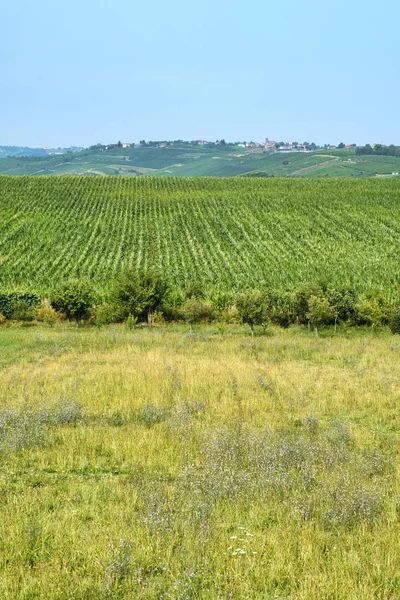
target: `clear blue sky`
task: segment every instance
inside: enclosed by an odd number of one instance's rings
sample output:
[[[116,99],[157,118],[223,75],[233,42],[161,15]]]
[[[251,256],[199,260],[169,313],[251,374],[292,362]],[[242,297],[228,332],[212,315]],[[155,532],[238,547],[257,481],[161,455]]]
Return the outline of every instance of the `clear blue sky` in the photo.
[[[160,139],[261,140],[267,136],[276,140],[324,143],[353,143],[380,142],[400,144],[399,98],[400,94],[400,0],[200,0],[156,0],[145,2],[134,0],[70,0],[64,3],[53,0],[1,0],[0,32],[0,145],[59,146]]]

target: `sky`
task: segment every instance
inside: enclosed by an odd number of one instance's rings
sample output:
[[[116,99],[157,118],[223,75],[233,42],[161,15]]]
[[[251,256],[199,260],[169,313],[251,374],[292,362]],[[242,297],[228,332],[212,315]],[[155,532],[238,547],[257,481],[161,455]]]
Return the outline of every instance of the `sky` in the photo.
[[[0,0],[0,145],[67,147],[122,141],[186,139],[263,141],[267,137],[273,140],[324,143],[400,143],[399,95],[400,87],[399,0],[274,0],[154,0],[147,2],[132,0],[71,0],[61,3],[54,0]]]

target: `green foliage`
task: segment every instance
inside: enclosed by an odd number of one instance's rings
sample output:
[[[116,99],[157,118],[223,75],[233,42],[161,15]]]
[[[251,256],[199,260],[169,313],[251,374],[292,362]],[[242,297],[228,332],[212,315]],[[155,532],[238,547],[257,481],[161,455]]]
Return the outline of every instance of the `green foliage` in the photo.
[[[372,327],[377,327],[388,324],[390,320],[390,314],[391,312],[390,307],[381,290],[370,290],[364,294],[355,306],[357,323],[368,325]]]
[[[60,316],[54,309],[51,305],[47,299],[42,301],[41,305],[35,312],[35,317],[37,321],[45,323],[52,328],[60,318]]]
[[[91,311],[91,320],[96,327],[100,328],[105,325],[113,322],[114,317],[114,313],[112,305],[108,303],[102,303],[94,306]]]
[[[336,319],[341,322],[355,323],[356,311],[357,295],[354,289],[345,287],[341,288],[328,287],[325,293],[325,296],[333,308]]]
[[[142,272],[128,269],[120,273],[114,282],[111,294],[111,300],[114,306],[116,315],[121,319],[125,319],[131,315],[138,317],[138,318],[147,316],[149,324],[151,324],[153,312],[161,307],[163,302],[167,297],[170,288],[166,279],[159,271],[152,269]]]
[[[367,145],[360,147],[356,148],[356,154],[361,155],[376,155],[393,156],[400,157],[400,146],[391,145],[387,146],[384,146],[380,144],[377,144],[373,147],[367,144]]]
[[[237,295],[235,304],[239,315],[242,321],[250,326],[252,333],[255,325],[260,325],[267,320],[267,301],[264,293],[258,290],[248,290],[250,291],[243,292]]]
[[[323,295],[324,291],[322,285],[319,283],[314,282],[310,282],[302,285],[294,291],[293,299],[293,303],[292,307],[294,313],[300,322],[304,323],[308,320],[307,313],[309,310],[309,302],[312,297],[319,298]]]
[[[12,292],[8,293],[0,293],[0,311],[7,319],[26,320],[32,320],[34,316],[34,310],[40,303],[40,298],[37,294],[28,292]]]
[[[69,319],[75,319],[78,325],[82,319],[88,316],[89,310],[93,305],[95,298],[93,287],[89,281],[84,279],[72,279],[63,282],[52,292],[51,304],[55,310],[66,314]]]
[[[1,293],[0,296],[0,312],[6,319],[10,319],[12,315],[13,311],[13,307],[11,299],[9,294]]]
[[[390,328],[393,334],[400,334],[400,308],[397,309],[397,310],[392,313],[390,324]]]
[[[149,173],[159,176],[246,177],[280,177],[285,176],[308,177],[339,176],[343,177],[371,175],[375,170],[379,173],[386,172],[382,167],[390,160],[394,171],[399,171],[400,160],[399,147],[386,147],[377,145],[374,149],[367,148],[365,153],[362,148],[352,149],[322,150],[310,153],[299,152],[291,153],[289,161],[287,153],[271,153],[225,145],[201,146],[182,143],[168,145],[168,150],[155,147],[159,143],[151,142],[144,147],[138,148],[109,148],[97,146],[81,152],[49,156],[1,158],[0,163],[0,172],[14,175],[40,174],[42,178],[44,171],[50,175],[95,174],[114,175],[117,171],[119,176],[124,175],[134,177]],[[353,161],[348,161],[350,155]]]
[[[308,311],[306,315],[309,322],[316,328],[320,326],[325,324],[329,324],[332,320],[333,316],[333,309],[329,302],[326,298],[322,297],[315,296],[311,296],[308,302]]]
[[[179,312],[183,319],[190,325],[190,329],[192,329],[193,324],[197,323],[202,320],[210,319],[212,315],[212,308],[210,303],[200,297],[193,295],[185,301],[183,305],[180,307]]]
[[[125,321],[125,325],[126,327],[129,331],[133,330],[138,321],[138,317],[133,315],[129,315],[126,319]]]
[[[276,293],[269,298],[269,313],[270,319],[284,329],[288,328],[294,320],[293,309],[293,295],[289,292],[285,292],[281,293]]]

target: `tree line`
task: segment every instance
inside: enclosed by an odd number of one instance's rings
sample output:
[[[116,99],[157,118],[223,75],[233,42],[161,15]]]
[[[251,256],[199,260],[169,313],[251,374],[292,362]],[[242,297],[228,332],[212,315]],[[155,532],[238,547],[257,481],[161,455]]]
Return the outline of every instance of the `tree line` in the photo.
[[[387,146],[379,144],[372,146],[368,144],[367,145],[356,148],[356,154],[361,155],[380,155],[400,157],[400,146],[391,145]]]
[[[400,288],[397,300],[389,300],[381,290],[375,289],[358,293],[351,287],[336,287],[324,282],[313,282],[305,283],[290,291],[277,291],[266,286],[259,289],[250,289],[218,294],[210,299],[200,285],[193,285],[184,290],[176,289],[159,271],[151,270],[139,272],[128,269],[119,274],[111,283],[106,297],[99,298],[91,282],[86,279],[71,279],[59,282],[45,299],[33,293],[0,293],[0,324],[8,319],[44,321],[51,325],[61,318],[74,320],[78,326],[85,322],[100,326],[114,322],[125,322],[132,327],[138,322],[146,322],[150,325],[160,321],[185,321],[192,331],[193,326],[202,321],[211,321],[249,324],[252,335],[256,326],[265,328],[271,323],[275,323],[281,327],[286,328],[293,324],[306,325],[313,328],[317,335],[319,327],[344,324],[351,326],[363,325],[374,327],[389,325],[393,333],[400,333]]]

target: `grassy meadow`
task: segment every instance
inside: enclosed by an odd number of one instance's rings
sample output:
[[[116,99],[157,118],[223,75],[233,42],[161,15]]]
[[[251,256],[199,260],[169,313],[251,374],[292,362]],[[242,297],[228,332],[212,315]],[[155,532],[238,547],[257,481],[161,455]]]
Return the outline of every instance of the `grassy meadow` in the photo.
[[[184,326],[80,328],[59,324],[55,327],[3,325],[0,329],[0,457],[0,599],[199,599],[394,600],[400,598],[400,493],[398,480],[400,363],[400,338],[384,330],[325,330],[317,337],[301,326],[283,330],[272,327],[252,338],[246,326],[202,326],[190,335]]]

